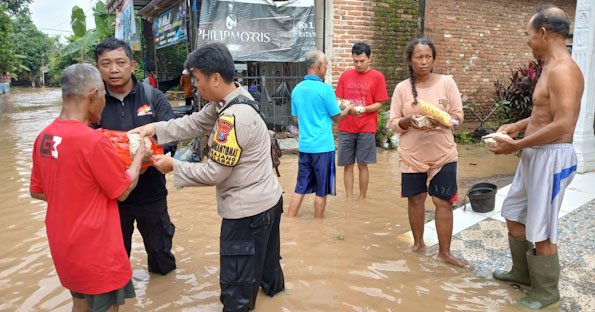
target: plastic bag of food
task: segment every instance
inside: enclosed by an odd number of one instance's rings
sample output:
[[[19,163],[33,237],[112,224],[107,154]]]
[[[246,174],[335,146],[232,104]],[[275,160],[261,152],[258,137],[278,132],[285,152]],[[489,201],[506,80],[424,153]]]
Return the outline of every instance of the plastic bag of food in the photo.
[[[430,127],[434,126],[434,123],[432,118],[427,116],[416,116],[415,118],[414,116],[415,125],[419,128]]]
[[[133,138],[132,147],[131,149],[130,139],[126,131],[122,131],[103,129],[98,129],[98,131],[108,138],[114,147],[118,156],[127,169],[131,164],[133,159],[132,152],[136,152],[140,143],[140,139],[137,134],[137,139]],[[163,148],[155,143],[152,139],[146,138],[145,143],[148,148],[147,139],[150,144],[150,148],[153,155],[163,155]],[[153,165],[153,161],[146,163],[142,164],[141,168],[146,168]]]
[[[493,137],[508,138],[512,138],[503,132],[496,132],[484,136],[481,138],[487,148],[496,148],[500,146],[500,142],[496,141]]]
[[[127,133],[127,136],[129,140],[129,149],[131,157],[134,157],[141,143],[141,139],[139,134],[137,133]],[[142,141],[143,141],[147,150],[151,149],[152,144],[151,140],[147,137],[144,137]]]

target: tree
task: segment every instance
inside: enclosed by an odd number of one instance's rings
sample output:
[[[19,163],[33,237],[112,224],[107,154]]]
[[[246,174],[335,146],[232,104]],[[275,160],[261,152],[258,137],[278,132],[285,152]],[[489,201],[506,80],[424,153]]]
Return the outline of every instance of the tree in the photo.
[[[23,80],[27,79],[34,81],[40,74],[40,69],[42,65],[46,65],[49,61],[51,54],[56,52],[56,40],[49,39],[48,35],[38,30],[32,21],[29,15],[21,14],[14,19],[14,32],[10,38],[13,42],[14,47],[14,51],[17,56],[16,65],[14,69],[19,80]]]
[[[11,19],[8,13],[8,6],[4,3],[0,5],[0,73],[4,73],[7,71],[12,71],[16,59],[14,54],[13,45],[10,34],[13,33],[13,24]]]
[[[74,35],[69,38],[70,40],[75,41],[79,38],[83,37],[87,33],[86,22],[86,16],[82,8],[77,6],[73,6],[71,13],[71,25]]]
[[[63,46],[59,48],[57,53],[53,54],[50,60],[49,65],[49,75],[47,83],[54,86],[59,86],[62,73],[64,69],[70,65],[77,63],[79,60],[79,56],[76,54],[66,54],[63,52],[64,48]]]
[[[104,3],[100,1],[98,1],[93,9],[96,29],[101,40],[109,37],[114,35],[114,31],[115,19],[111,16],[110,16]]]
[[[96,29],[86,30],[86,17],[83,10],[76,6],[72,8],[71,23],[74,35],[68,38],[72,42],[62,50],[63,55],[67,55],[77,53],[79,58],[79,62],[83,62],[92,59],[92,49],[98,42],[114,34],[114,30],[111,26],[112,24],[108,13],[104,3],[99,1],[93,9],[96,26]]]
[[[6,6],[10,15],[15,16],[23,14],[29,14],[29,10],[28,5],[33,1],[31,0],[2,0],[3,4],[6,4]]]

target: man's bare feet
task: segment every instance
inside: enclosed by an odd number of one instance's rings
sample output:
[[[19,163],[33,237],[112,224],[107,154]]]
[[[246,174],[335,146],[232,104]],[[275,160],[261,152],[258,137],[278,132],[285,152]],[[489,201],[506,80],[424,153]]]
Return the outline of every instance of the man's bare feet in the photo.
[[[424,253],[426,251],[426,247],[424,243],[419,243],[421,244],[415,244],[411,247],[412,251],[413,251],[417,253]]]
[[[453,256],[449,253],[438,253],[437,258],[440,261],[464,268],[470,268],[470,266],[469,262],[464,259],[458,259]]]

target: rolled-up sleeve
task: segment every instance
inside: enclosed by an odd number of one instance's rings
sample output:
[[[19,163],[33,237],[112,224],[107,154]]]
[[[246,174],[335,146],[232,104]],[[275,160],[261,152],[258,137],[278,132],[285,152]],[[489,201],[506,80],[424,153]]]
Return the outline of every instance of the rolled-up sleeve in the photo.
[[[158,144],[162,144],[174,141],[190,139],[196,137],[208,134],[213,128],[217,120],[218,114],[214,104],[209,104],[198,112],[176,119],[172,119],[168,121],[155,123],[155,128]]]
[[[453,119],[459,120],[459,125],[463,123],[464,119],[464,115],[462,101],[459,90],[454,80],[450,77],[447,89],[447,95],[449,102],[451,106],[449,109],[449,113]]]

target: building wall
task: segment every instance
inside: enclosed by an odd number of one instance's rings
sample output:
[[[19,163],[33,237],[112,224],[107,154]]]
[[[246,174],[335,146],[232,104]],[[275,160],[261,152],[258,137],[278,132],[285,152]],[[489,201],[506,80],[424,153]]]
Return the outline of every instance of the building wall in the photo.
[[[362,41],[369,43],[372,48],[372,67],[384,73],[387,81],[387,89],[391,95],[397,82],[406,77],[406,70],[402,65],[402,59],[403,49],[407,41],[416,36],[419,30],[418,1],[400,0],[334,0],[328,2],[328,9],[327,18],[333,21],[331,26],[327,24],[327,28],[331,33],[331,45],[327,52],[331,66],[333,85],[336,85],[341,73],[347,69],[353,68],[351,53],[352,46],[355,42]]]
[[[493,106],[494,80],[507,80],[511,69],[526,63],[533,58],[530,48],[526,45],[526,25],[537,7],[546,2],[537,0],[482,0],[468,1],[446,0],[425,0],[425,36],[433,41],[437,50],[436,72],[453,76],[463,96],[467,98],[467,103],[481,103],[485,115]],[[573,30],[573,24],[576,6],[576,1],[551,0],[547,1],[562,8],[571,18],[571,33]]]
[[[432,40],[437,50],[435,72],[453,76],[466,102],[470,104],[481,103],[481,113],[486,114],[493,108],[494,81],[499,80],[506,80],[511,69],[527,63],[533,57],[530,49],[526,44],[526,25],[536,8],[545,2],[540,0],[477,0],[471,1],[449,0],[425,0],[424,23],[424,36]],[[326,51],[331,63],[331,79],[335,86],[342,71],[352,67],[350,50],[353,43],[357,41],[366,41],[372,45],[373,55],[372,67],[381,70],[387,78],[387,88],[390,97],[397,82],[407,77],[406,70],[403,59],[403,49],[407,41],[417,36],[420,22],[418,11],[421,1],[393,0],[327,0],[327,17],[332,23],[326,23],[331,46]],[[570,15],[572,32],[576,1],[551,0],[547,1],[560,7]],[[468,121],[475,121],[469,114]]]

